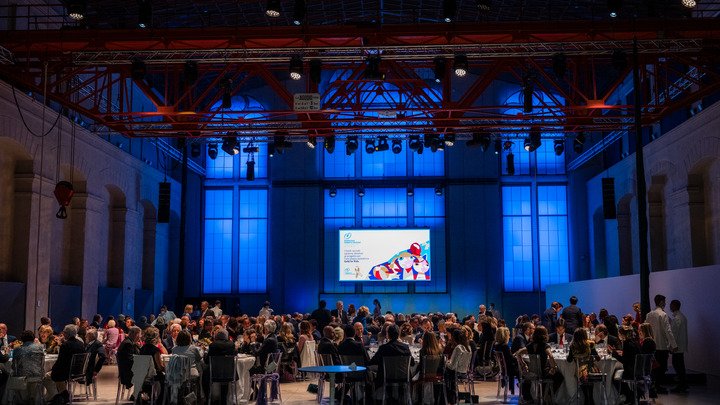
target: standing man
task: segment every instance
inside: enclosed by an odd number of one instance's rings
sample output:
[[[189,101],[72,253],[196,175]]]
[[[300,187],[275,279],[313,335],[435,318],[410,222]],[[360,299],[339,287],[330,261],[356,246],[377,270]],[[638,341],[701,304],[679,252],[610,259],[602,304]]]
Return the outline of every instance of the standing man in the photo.
[[[200,315],[198,319],[204,319],[210,316],[214,318],[215,314],[213,310],[209,308],[209,305],[207,301],[201,301]]]
[[[216,299],[214,308],[212,308],[213,313],[215,314],[215,318],[218,319],[222,318],[223,312],[221,309],[221,301]]]
[[[671,327],[677,346],[677,350],[672,355],[672,364],[678,376],[679,380],[678,386],[673,389],[674,392],[687,392],[689,387],[687,381],[684,359],[684,354],[688,349],[687,320],[685,316],[680,310],[681,304],[679,300],[672,300],[670,304],[670,309],[672,313]]]
[[[317,321],[317,330],[324,330],[324,327],[329,325],[332,321],[332,316],[329,310],[326,309],[326,301],[322,299],[319,303],[319,308],[317,309],[311,314],[310,319],[313,319]]]
[[[558,313],[562,310],[562,305],[558,302],[552,302],[551,307],[544,312],[541,318],[541,322],[543,326],[547,329],[549,334],[555,333],[556,329]]]
[[[570,301],[570,305],[562,310],[562,318],[566,320],[566,329],[567,333],[574,334],[575,329],[583,326],[583,314],[581,309],[576,306],[578,299],[576,296],[572,296],[569,301]]]
[[[664,310],[666,303],[666,297],[659,294],[654,297],[656,309],[647,314],[646,318],[646,322],[650,324],[652,328],[656,345],[655,359],[659,362],[659,367],[653,368],[653,379],[657,385],[657,393],[667,394],[667,390],[659,385],[662,384],[667,368],[669,353],[671,351],[676,352],[677,346],[671,327],[669,319]]]
[[[487,316],[487,313],[486,306],[482,304],[480,305],[479,306],[479,310],[478,319],[483,316]]]
[[[335,317],[336,321],[342,325],[347,325],[348,323],[348,318],[347,311],[344,310],[344,303],[341,301],[337,301],[336,305],[336,309],[332,310],[331,312],[331,316]]]

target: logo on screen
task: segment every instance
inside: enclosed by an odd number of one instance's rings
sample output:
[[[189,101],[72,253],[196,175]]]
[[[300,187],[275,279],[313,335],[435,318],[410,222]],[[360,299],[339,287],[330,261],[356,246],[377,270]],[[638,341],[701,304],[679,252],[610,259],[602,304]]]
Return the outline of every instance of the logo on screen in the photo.
[[[349,233],[344,234],[344,239],[350,239],[352,235],[352,233],[348,232]]]

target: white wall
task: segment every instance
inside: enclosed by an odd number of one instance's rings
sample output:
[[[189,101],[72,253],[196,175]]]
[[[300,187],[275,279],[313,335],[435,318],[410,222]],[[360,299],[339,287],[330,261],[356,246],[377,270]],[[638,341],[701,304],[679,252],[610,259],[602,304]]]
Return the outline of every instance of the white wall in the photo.
[[[650,273],[650,301],[657,294],[665,295],[667,299],[666,311],[669,311],[669,302],[677,298],[682,304],[681,310],[688,318],[689,350],[685,355],[686,368],[692,370],[720,378],[720,350],[716,339],[720,334],[720,324],[717,320],[717,309],[720,302],[720,265],[709,266]],[[620,318],[629,313],[633,314],[632,303],[640,301],[639,275],[624,276],[567,283],[548,286],[546,292],[546,309],[554,300],[569,306],[569,299],[573,294],[579,298],[578,306],[586,313],[596,312],[605,307],[610,313]]]

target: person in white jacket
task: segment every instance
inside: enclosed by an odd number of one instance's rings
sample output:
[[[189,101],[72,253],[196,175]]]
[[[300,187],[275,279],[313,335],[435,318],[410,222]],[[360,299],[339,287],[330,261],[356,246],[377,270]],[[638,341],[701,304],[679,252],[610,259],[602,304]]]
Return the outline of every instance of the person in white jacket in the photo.
[[[659,294],[653,299],[656,305],[656,309],[647,314],[646,318],[646,322],[650,324],[652,328],[656,345],[655,359],[659,362],[659,367],[653,369],[653,379],[658,386],[657,389],[658,393],[667,393],[666,389],[659,385],[663,383],[663,379],[667,369],[668,360],[670,351],[676,352],[677,346],[668,316],[664,310],[666,303],[666,297]]]
[[[688,387],[684,359],[684,354],[688,349],[687,320],[685,316],[680,310],[681,304],[679,300],[672,300],[670,304],[670,309],[672,313],[671,328],[677,345],[677,349],[672,355],[672,364],[677,374],[679,381],[677,387],[672,391],[679,392],[688,392]]]

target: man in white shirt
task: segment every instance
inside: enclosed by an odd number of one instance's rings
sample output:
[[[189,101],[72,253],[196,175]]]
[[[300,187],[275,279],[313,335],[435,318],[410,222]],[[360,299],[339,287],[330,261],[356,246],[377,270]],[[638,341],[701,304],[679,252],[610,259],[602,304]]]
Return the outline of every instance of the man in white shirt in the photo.
[[[652,328],[656,345],[655,359],[659,362],[659,367],[653,369],[653,379],[658,386],[657,393],[668,393],[665,389],[659,385],[663,383],[664,376],[667,369],[669,351],[676,352],[677,346],[671,327],[669,319],[664,310],[666,303],[666,297],[658,294],[653,298],[657,308],[646,315],[646,322],[650,324]]]
[[[680,310],[681,304],[679,300],[672,300],[670,304],[670,309],[672,313],[671,327],[677,346],[677,350],[672,355],[672,364],[677,374],[679,381],[678,386],[673,389],[674,392],[688,392],[688,386],[684,361],[684,354],[688,349],[687,320],[685,316]]]
[[[221,309],[221,301],[217,300],[216,299],[214,308],[212,308],[213,313],[215,314],[215,318],[218,319],[222,318],[223,312]]]

